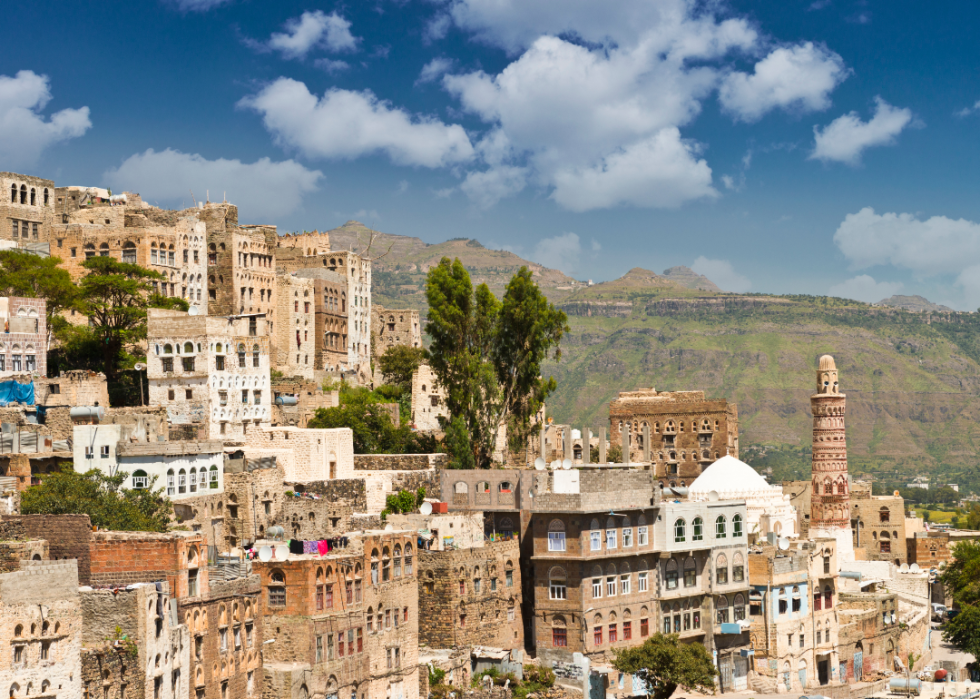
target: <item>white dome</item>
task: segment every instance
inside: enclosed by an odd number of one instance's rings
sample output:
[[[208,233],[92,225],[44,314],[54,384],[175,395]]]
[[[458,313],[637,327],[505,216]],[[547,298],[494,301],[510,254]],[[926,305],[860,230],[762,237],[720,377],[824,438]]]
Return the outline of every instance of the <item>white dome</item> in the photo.
[[[690,485],[689,490],[690,495],[700,495],[715,491],[724,499],[727,494],[769,491],[773,488],[761,475],[748,465],[732,456],[726,455],[713,463]]]

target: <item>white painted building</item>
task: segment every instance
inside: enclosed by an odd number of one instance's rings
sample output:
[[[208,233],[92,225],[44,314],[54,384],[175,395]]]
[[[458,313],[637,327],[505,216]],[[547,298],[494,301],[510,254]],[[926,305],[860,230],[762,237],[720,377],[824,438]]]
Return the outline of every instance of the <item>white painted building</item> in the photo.
[[[134,489],[152,487],[156,490],[163,489],[170,499],[177,500],[200,495],[223,493],[223,444],[219,441],[166,441],[152,442],[132,440],[132,426],[120,425],[78,425],[73,430],[73,461],[75,471],[81,473],[96,469],[110,476],[123,472],[129,475],[122,487]]]
[[[241,441],[249,430],[271,425],[272,405],[271,401],[269,325],[264,314],[229,316],[194,316],[178,311],[150,309],[148,313],[148,346],[147,368],[150,406],[166,406],[170,425],[187,425],[197,429],[198,438]]]

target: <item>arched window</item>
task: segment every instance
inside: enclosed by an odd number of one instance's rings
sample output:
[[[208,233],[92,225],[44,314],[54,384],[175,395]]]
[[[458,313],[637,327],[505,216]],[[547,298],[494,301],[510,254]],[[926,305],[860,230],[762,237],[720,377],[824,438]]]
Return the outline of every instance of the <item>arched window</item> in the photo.
[[[716,538],[726,538],[727,534],[726,520],[725,516],[721,515],[716,518]]]
[[[16,184],[12,184],[11,187],[11,203],[17,203],[17,188]]]
[[[135,244],[131,242],[126,242],[123,247],[122,254],[122,262],[135,264],[137,261],[137,253]]]
[[[549,545],[548,550],[562,552],[566,551],[565,526],[564,521],[560,519],[553,519],[549,525],[548,541]]]
[[[49,191],[46,187],[43,191],[43,203],[46,207],[49,203]]]
[[[734,621],[738,622],[745,619],[745,605],[744,596],[740,593],[734,597]]]
[[[255,344],[252,349],[252,353],[253,367],[257,369],[260,365],[260,352],[259,345]]]
[[[666,589],[671,590],[676,589],[678,585],[678,565],[676,559],[670,558],[665,565],[665,575]]]
[[[689,556],[685,559],[684,566],[684,587],[692,587],[696,586],[696,562],[694,556]]]
[[[406,576],[411,576],[413,573],[413,549],[411,543],[406,543],[404,550],[404,571]]]
[[[824,594],[824,609],[831,609],[833,605],[833,592],[830,585],[825,585],[823,590]]]
[[[144,489],[148,487],[148,482],[149,480],[146,472],[142,470],[136,470],[132,476],[132,487],[135,489]]]
[[[735,514],[732,518],[732,528],[733,538],[737,538],[741,537],[743,533],[742,528],[742,518],[740,514]]]
[[[732,570],[732,578],[733,582],[744,582],[744,560],[742,555],[740,552],[736,552],[733,557]]]
[[[401,557],[402,551],[400,545],[396,544],[394,548],[394,553],[393,557],[394,563],[394,575],[397,579],[397,577],[401,577],[402,571],[402,561]]]
[[[178,472],[178,493],[186,493],[186,473],[185,469],[181,468]]]
[[[567,599],[567,577],[564,569],[558,566],[550,568],[549,575],[549,598],[553,600],[562,600]]]
[[[212,465],[209,470],[209,487],[216,490],[219,486],[219,470],[216,465]]]
[[[490,490],[489,482],[483,481],[476,484],[475,493],[480,494],[489,494]]]
[[[390,550],[386,545],[382,550],[382,581],[390,581],[390,567],[391,563],[390,558]]]
[[[167,472],[167,495],[172,497],[175,493],[175,474],[173,469],[169,469]]]
[[[879,511],[879,522],[886,523],[890,522],[890,512],[887,507],[882,507]]]
[[[268,601],[270,606],[275,607],[284,607],[286,604],[286,579],[284,573],[280,570],[276,569],[271,572],[268,588]]]
[[[674,537],[675,543],[685,542],[686,538],[686,521],[682,518],[678,518],[674,524]]]
[[[243,343],[239,343],[237,350],[239,368],[245,368],[246,364],[246,355],[245,346]]]
[[[716,580],[718,584],[728,584],[729,573],[727,558],[724,553],[720,553],[716,559]]]
[[[164,345],[163,350],[164,354],[173,354],[173,347],[171,344],[167,343],[165,344]]]
[[[197,492],[197,474],[196,469],[192,467],[189,472],[189,486],[190,492]]]
[[[31,187],[30,192],[30,205],[35,206],[36,204],[36,189]]]
[[[722,624],[729,623],[729,601],[726,595],[722,595],[717,598],[716,605],[717,623]]]
[[[703,521],[701,517],[696,517],[692,523],[692,541],[703,541]]]
[[[194,351],[194,347],[193,343],[189,342],[185,342],[183,348],[183,352],[186,354],[192,354]]]
[[[457,482],[454,486],[454,493],[457,494],[464,494],[464,495],[468,493],[468,487],[467,483],[460,481],[462,482]]]

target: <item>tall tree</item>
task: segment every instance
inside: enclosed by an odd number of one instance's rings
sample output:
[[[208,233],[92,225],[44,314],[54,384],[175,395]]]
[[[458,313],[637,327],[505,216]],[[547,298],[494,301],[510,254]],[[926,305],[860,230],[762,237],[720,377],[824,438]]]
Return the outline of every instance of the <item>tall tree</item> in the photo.
[[[511,435],[518,444],[527,434],[531,418],[556,385],[552,378],[545,380],[540,377],[540,365],[554,349],[553,358],[560,359],[558,346],[564,333],[568,331],[567,317],[547,301],[531,278],[531,273],[525,266],[511,279],[501,303],[484,283],[473,289],[470,276],[460,261],[444,258],[428,274],[426,292],[429,308],[426,331],[432,339],[426,356],[447,397],[446,402],[451,419],[462,418],[470,434],[476,466],[490,468],[499,431],[504,425],[517,433]]]
[[[122,262],[110,257],[97,256],[88,259],[81,265],[89,272],[79,283],[78,309],[89,319],[91,336],[102,347],[103,369],[109,382],[115,381],[119,370],[125,348],[146,339],[148,307],[187,309],[188,305],[184,299],[162,296],[155,293],[150,282],[164,279],[163,275],[135,264]]]
[[[955,601],[961,605],[972,605],[980,603],[980,542],[965,540],[955,544],[952,549],[952,559],[940,575],[940,579]]]
[[[424,354],[424,349],[417,347],[410,347],[406,345],[394,345],[387,348],[383,354],[378,358],[378,367],[386,383],[400,388],[404,391],[411,390],[412,376],[422,362]]]
[[[17,296],[33,298],[44,298],[46,302],[47,325],[50,330],[55,331],[61,320],[59,313],[72,307],[76,300],[78,291],[67,270],[59,266],[62,261],[56,257],[44,257],[20,250],[0,250],[0,296]]]
[[[980,658],[980,608],[971,604],[963,606],[957,615],[950,619],[945,625],[943,632],[943,640],[952,644],[964,652],[971,654],[976,658]]]
[[[714,679],[717,674],[711,656],[702,643],[680,643],[678,636],[658,633],[649,638],[640,646],[623,649],[614,649],[615,657],[612,664],[621,672],[639,676],[646,681],[654,699],[668,699],[679,686],[688,691],[706,693],[715,693]]]

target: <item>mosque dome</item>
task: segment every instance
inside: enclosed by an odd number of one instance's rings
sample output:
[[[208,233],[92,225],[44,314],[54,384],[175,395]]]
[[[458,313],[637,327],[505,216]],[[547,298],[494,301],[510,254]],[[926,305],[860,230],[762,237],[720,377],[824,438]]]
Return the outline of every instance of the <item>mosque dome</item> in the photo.
[[[692,496],[697,495],[705,495],[712,491],[717,492],[722,499],[737,494],[764,492],[772,490],[772,486],[757,471],[747,464],[727,454],[713,463],[690,485],[689,492]]]

